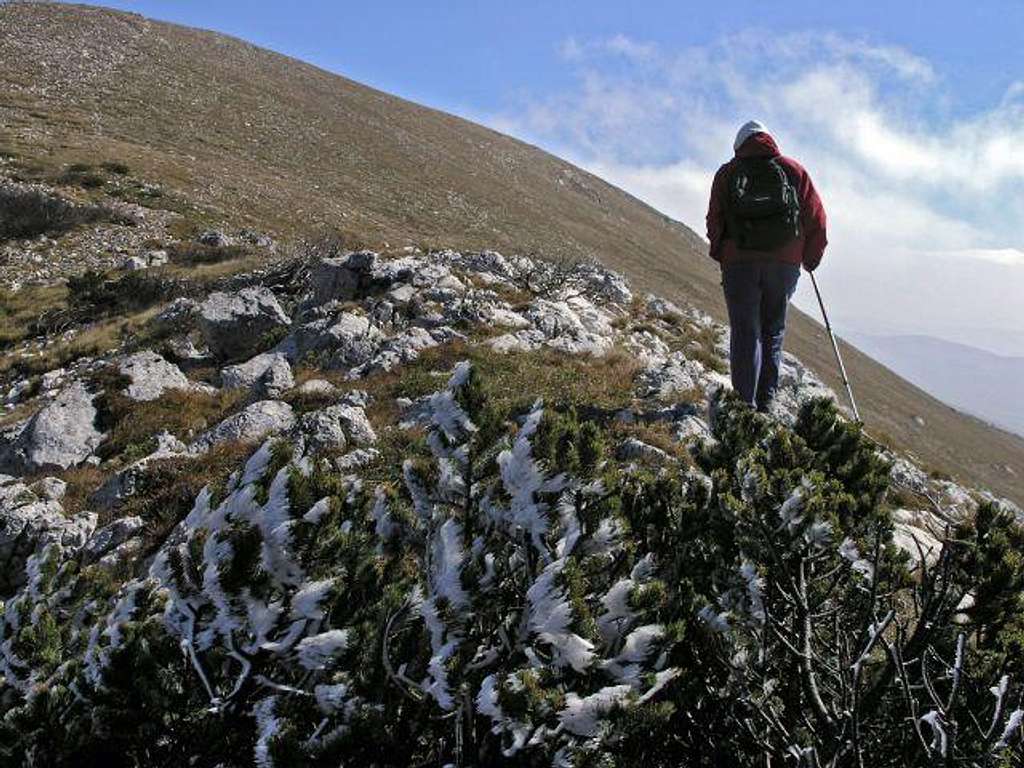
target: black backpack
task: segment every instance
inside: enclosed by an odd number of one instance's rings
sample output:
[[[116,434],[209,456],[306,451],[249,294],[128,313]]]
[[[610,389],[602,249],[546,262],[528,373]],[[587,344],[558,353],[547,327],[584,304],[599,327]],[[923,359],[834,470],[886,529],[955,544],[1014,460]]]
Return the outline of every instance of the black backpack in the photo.
[[[776,157],[737,158],[729,180],[726,222],[728,235],[735,241],[739,249],[767,251],[776,249],[793,241],[801,235],[799,196],[787,173]]]

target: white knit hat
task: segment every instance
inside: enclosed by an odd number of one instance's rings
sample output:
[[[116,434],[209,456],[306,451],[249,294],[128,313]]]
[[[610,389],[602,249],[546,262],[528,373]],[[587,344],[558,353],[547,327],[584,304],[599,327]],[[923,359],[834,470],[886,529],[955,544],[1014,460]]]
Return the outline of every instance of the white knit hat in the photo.
[[[738,151],[747,138],[757,133],[769,133],[768,129],[760,121],[752,120],[744,124],[738,131],[734,144],[734,151]]]

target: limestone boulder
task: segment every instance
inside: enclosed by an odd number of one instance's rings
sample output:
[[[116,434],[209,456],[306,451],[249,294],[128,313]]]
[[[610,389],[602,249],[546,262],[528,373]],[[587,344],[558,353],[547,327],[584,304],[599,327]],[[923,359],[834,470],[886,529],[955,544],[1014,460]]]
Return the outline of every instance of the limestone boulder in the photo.
[[[247,389],[258,399],[275,399],[294,386],[293,374],[287,358],[282,352],[260,354],[243,363],[226,367],[221,372],[221,380],[224,387],[230,389]]]
[[[246,358],[260,351],[268,335],[289,327],[291,322],[272,291],[264,287],[249,287],[233,293],[214,292],[199,307],[198,324],[206,344],[214,355],[223,360]]]
[[[95,424],[97,413],[94,403],[95,395],[80,381],[75,381],[66,387],[23,425],[19,433],[5,448],[0,448],[0,471],[22,474],[47,469],[66,469],[84,462],[101,443],[104,437]]]
[[[132,380],[124,393],[134,401],[149,401],[157,399],[170,389],[187,390],[191,387],[190,381],[178,367],[155,352],[148,350],[133,354],[121,360],[117,367],[121,374]]]

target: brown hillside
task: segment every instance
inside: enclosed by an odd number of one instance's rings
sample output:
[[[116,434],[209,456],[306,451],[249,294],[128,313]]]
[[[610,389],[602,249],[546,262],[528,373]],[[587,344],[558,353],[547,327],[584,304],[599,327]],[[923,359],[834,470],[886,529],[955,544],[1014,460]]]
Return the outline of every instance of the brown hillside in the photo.
[[[121,161],[197,206],[187,212],[196,225],[223,221],[267,229],[285,237],[329,225],[353,232],[367,240],[527,252],[568,259],[594,257],[627,275],[636,286],[723,317],[716,268],[706,257],[703,241],[687,228],[597,178],[538,149],[473,123],[396,98],[295,60],[222,35],[151,21],[135,15],[61,4],[0,5],[0,146],[42,165]],[[1024,441],[945,406],[850,347],[847,360],[869,430],[919,457],[925,464],[1024,503]],[[788,347],[838,389],[830,350],[819,325],[798,312]]]

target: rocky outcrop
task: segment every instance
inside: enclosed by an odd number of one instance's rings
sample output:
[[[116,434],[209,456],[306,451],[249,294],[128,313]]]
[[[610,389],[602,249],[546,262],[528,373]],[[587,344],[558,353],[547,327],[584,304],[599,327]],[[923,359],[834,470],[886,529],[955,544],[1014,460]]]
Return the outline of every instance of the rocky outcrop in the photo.
[[[118,365],[119,372],[131,379],[131,384],[125,389],[125,394],[130,398],[137,401],[150,401],[158,398],[170,389],[186,390],[191,388],[191,383],[180,369],[153,351],[142,351],[125,358]]]
[[[621,460],[662,461],[666,461],[670,460],[669,454],[662,449],[644,442],[636,438],[628,438],[619,445],[616,453],[616,457]]]
[[[188,456],[188,450],[185,444],[169,433],[164,432],[156,436],[157,447],[152,453],[130,464],[113,475],[90,496],[90,504],[101,510],[110,510],[115,508],[126,499],[136,494],[137,489],[149,466],[155,461]]]
[[[247,389],[256,399],[275,399],[294,386],[294,380],[291,368],[286,355],[279,353],[264,353],[256,356],[244,363],[225,367],[221,372],[221,382],[226,389]]]
[[[377,436],[362,407],[355,405],[344,403],[331,406],[316,412],[305,414],[301,420],[301,432],[313,446],[320,449],[339,450],[350,443],[359,446],[367,446],[377,442]]]
[[[198,315],[199,328],[210,351],[219,358],[225,360],[245,358],[259,351],[266,342],[266,337],[276,331],[286,329],[292,323],[272,291],[262,287],[249,287],[233,293],[214,292],[200,305]]]
[[[346,370],[366,364],[373,356],[386,337],[382,330],[373,324],[365,314],[344,311],[337,314],[318,318],[306,323],[295,331],[280,347],[293,361],[312,353],[321,355],[325,369]]]
[[[157,335],[168,335],[172,333],[187,333],[194,326],[200,305],[195,300],[187,298],[178,298],[170,303],[150,321],[150,326]]]
[[[0,598],[9,595],[26,581],[25,564],[29,556],[40,551],[51,543],[56,543],[67,549],[78,549],[84,545],[96,526],[96,514],[85,513],[70,519],[66,517],[59,501],[43,499],[27,486],[11,477],[0,476]]]
[[[144,532],[145,524],[141,517],[130,516],[117,519],[97,530],[87,541],[82,549],[82,553],[87,563],[107,560],[106,565],[113,566],[117,560],[128,556],[137,550],[141,544],[137,539]]]
[[[210,247],[217,247],[222,248],[232,245],[232,240],[223,232],[219,230],[208,230],[201,233],[196,239],[197,243]]]
[[[324,379],[309,379],[296,388],[296,392],[303,395],[332,395],[337,393],[338,389],[334,384]]]
[[[295,425],[296,418],[291,406],[281,401],[265,400],[251,404],[242,411],[224,420],[203,434],[188,448],[192,454],[201,453],[218,444],[226,442],[255,442],[266,436],[286,432]]]
[[[362,250],[343,257],[322,258],[316,265],[311,273],[312,304],[318,306],[332,300],[345,301],[353,299],[361,289],[365,290],[373,278],[373,269],[377,262],[377,254]]]
[[[100,444],[104,436],[95,426],[97,411],[93,403],[95,397],[82,382],[76,381],[63,389],[54,400],[46,404],[31,418],[27,421],[7,448],[0,449],[0,471],[26,473],[49,468],[67,469],[86,460]]]
[[[149,250],[128,258],[122,263],[122,269],[126,271],[135,271],[167,265],[169,259],[167,251],[163,250]]]

